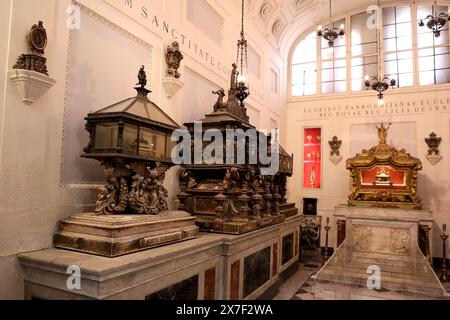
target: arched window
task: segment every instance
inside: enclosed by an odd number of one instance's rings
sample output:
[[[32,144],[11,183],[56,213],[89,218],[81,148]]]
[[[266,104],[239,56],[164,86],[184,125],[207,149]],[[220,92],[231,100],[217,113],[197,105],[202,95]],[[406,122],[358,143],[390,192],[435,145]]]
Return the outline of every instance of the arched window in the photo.
[[[321,56],[321,90],[323,94],[345,92],[347,87],[346,74],[346,37],[338,37],[334,42],[334,46],[330,48],[328,41],[322,37],[320,38]],[[345,25],[345,19],[334,22],[334,25],[338,26]]]
[[[304,96],[309,95],[354,92],[365,90],[365,77],[385,76],[396,80],[396,87],[401,88],[450,83],[450,49],[448,24],[442,29],[440,37],[436,38],[427,26],[419,27],[418,22],[435,12],[434,4],[421,4],[407,3],[396,5],[386,5],[379,11],[365,12],[349,15],[340,20],[336,20],[333,24],[343,24],[347,21],[350,30],[346,30],[346,36],[335,41],[334,48],[328,48],[328,42],[314,32],[310,34],[301,41],[295,49],[292,60],[292,96]],[[448,11],[448,6],[439,5],[436,9],[437,14]],[[382,57],[378,59],[378,51]],[[380,22],[375,18],[380,16]]]
[[[292,63],[292,94],[296,96],[300,96],[313,95],[317,93],[317,37],[315,32],[307,36],[297,47],[293,56]]]

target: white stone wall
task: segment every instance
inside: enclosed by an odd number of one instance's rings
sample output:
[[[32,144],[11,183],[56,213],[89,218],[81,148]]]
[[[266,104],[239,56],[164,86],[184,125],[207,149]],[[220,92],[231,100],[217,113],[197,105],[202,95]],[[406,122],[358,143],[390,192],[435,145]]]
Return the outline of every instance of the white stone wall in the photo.
[[[388,142],[398,148],[403,148],[422,161],[423,169],[418,176],[418,192],[423,201],[425,209],[432,210],[435,223],[432,253],[434,257],[442,257],[441,225],[445,223],[450,224],[450,184],[449,180],[450,168],[450,84],[424,88],[391,90],[385,97],[387,108],[381,108],[377,106],[376,92],[371,90],[351,95],[344,94],[320,97],[291,98],[286,109],[287,129],[287,149],[295,154],[294,175],[289,182],[289,198],[302,207],[302,197],[311,197],[319,199],[318,213],[331,218],[330,245],[334,246],[336,242],[336,225],[333,217],[335,206],[346,203],[350,190],[350,176],[345,164],[345,160],[354,156],[364,148],[369,149],[377,144],[377,134],[376,125],[382,123],[392,123]],[[322,127],[322,188],[314,190],[303,188],[303,158],[302,133],[303,127]],[[428,147],[424,141],[433,131],[443,139],[440,148],[443,159],[434,167],[426,158]],[[343,160],[336,166],[328,158],[330,151],[328,143],[335,134],[342,141],[341,154]],[[319,112],[325,107],[336,107],[335,111]],[[367,114],[367,106],[364,111],[361,106],[374,105]],[[342,117],[342,112],[348,113]]]
[[[69,0],[1,0],[0,6],[0,213],[0,299],[21,299],[23,295],[22,271],[15,255],[52,246],[52,237],[58,221],[74,213],[89,210],[94,202],[95,188],[82,182],[67,184],[62,179],[64,132],[67,121],[77,121],[67,118],[67,102],[71,97],[70,77],[67,72],[71,54],[70,31],[66,25]],[[86,12],[114,28],[118,27],[152,46],[149,83],[153,92],[151,98],[180,124],[185,123],[196,110],[205,110],[215,102],[216,97],[209,93],[197,90],[210,87],[229,87],[229,74],[219,71],[218,61],[228,68],[236,59],[235,48],[240,29],[240,9],[236,1],[206,0],[224,19],[223,36],[221,45],[213,41],[194,25],[185,19],[187,6],[191,0],[136,0],[132,1],[114,0],[79,0],[87,8]],[[249,41],[255,51],[261,55],[261,78],[251,76],[252,96],[247,100],[258,128],[269,128],[280,121],[280,115],[283,108],[286,76],[280,57],[264,36],[248,21],[247,30]],[[19,55],[27,52],[25,37],[31,26],[39,21],[43,21],[48,33],[48,45],[46,53],[50,75],[57,81],[56,85],[30,107],[22,103],[14,85],[6,77],[7,70],[11,69]],[[189,82],[190,91],[181,90],[175,97],[167,99],[161,82],[166,70],[164,57],[165,49],[174,39],[174,34],[182,41],[180,32],[192,41],[191,48],[180,46],[186,58],[181,66],[182,81]],[[111,64],[111,72],[96,80],[99,85],[95,92],[100,97],[104,97],[102,85],[110,83],[112,87],[129,88],[134,85],[125,75],[114,73],[115,65]],[[173,202],[177,189],[176,170],[172,170],[166,181]],[[270,70],[281,70],[278,94],[271,92]],[[131,71],[134,75],[143,62],[134,60],[131,51],[129,56],[115,63],[137,66]],[[216,59],[214,67],[207,59],[205,52],[202,57],[193,48],[194,43]],[[107,52],[92,52],[92,64],[108,57]],[[102,107],[100,101],[93,100],[92,109]],[[80,29],[71,32],[97,32],[84,29],[82,20]],[[167,21],[171,28],[167,33],[161,20]],[[155,15],[159,18],[159,26],[155,27],[152,20]],[[144,20],[142,6],[146,6],[148,19]],[[68,146],[82,151],[83,144]],[[206,97],[202,101],[198,101],[198,95]],[[133,8],[127,7],[127,3],[132,3]],[[178,33],[172,33],[174,27]]]

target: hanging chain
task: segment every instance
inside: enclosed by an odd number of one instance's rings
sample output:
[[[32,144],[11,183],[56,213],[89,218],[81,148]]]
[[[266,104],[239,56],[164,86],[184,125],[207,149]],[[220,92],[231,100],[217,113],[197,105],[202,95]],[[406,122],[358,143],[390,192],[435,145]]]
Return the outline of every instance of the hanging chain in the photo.
[[[331,26],[332,20],[332,0],[330,0],[329,3],[329,12],[330,24]]]
[[[245,7],[244,0],[242,0],[242,14],[241,27],[242,25],[241,32],[241,39],[243,40],[245,36],[244,29],[244,23]]]
[[[381,23],[380,19],[381,17],[381,7],[380,0],[378,0],[378,6],[376,16],[377,21],[376,25],[377,33],[377,41],[378,61],[378,74],[377,76],[379,81],[382,81],[382,70],[381,51]]]
[[[242,7],[241,28],[241,38],[238,42],[237,47],[237,52],[236,63],[239,63],[240,71],[240,75],[244,75],[244,62],[245,62],[245,67],[247,72],[248,70],[248,47],[247,42],[245,38],[245,0],[242,0]],[[244,61],[244,57],[245,57],[245,61]]]

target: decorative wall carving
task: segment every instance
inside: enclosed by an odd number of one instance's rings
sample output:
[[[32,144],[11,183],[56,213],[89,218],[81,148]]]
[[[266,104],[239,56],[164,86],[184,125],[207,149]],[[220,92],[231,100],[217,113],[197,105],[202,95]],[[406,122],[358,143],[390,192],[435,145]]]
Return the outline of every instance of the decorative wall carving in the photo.
[[[414,248],[412,248],[413,242],[411,237],[409,228],[401,228],[389,226],[376,226],[360,225],[354,224],[352,227],[352,234],[353,250],[364,252],[373,252],[394,254],[403,255],[408,255],[413,252]]]
[[[47,59],[44,57],[45,49],[47,45],[47,33],[42,21],[39,21],[38,24],[33,25],[27,38],[30,54],[23,54],[19,56],[16,63],[13,67],[13,70],[8,71],[8,76],[10,79],[16,86],[21,96],[23,102],[30,105],[34,102],[56,83],[56,81],[48,76],[48,72],[46,64]]]
[[[331,149],[329,158],[336,166],[343,158],[340,154],[340,148],[342,144],[342,140],[339,140],[337,136],[334,136],[330,142],[329,140],[329,145]]]
[[[33,25],[29,34],[27,38],[28,42],[29,49],[31,52],[31,54],[22,54],[18,59],[16,63],[13,68],[18,69],[30,70],[44,74],[48,76],[48,73],[46,63],[46,59],[44,56],[44,50],[47,45],[47,34],[42,21],[39,21],[38,24]]]
[[[179,79],[181,75],[178,71],[180,67],[181,62],[184,58],[183,54],[180,52],[179,47],[179,43],[176,41],[171,44],[171,46],[168,46],[166,56],[166,61],[168,68],[167,72],[169,77],[173,77],[174,78]]]
[[[428,153],[426,157],[430,162],[432,165],[436,165],[443,157],[440,153],[439,147],[442,140],[442,138],[437,136],[433,131],[428,138],[425,138],[425,142],[426,142],[429,148]]]

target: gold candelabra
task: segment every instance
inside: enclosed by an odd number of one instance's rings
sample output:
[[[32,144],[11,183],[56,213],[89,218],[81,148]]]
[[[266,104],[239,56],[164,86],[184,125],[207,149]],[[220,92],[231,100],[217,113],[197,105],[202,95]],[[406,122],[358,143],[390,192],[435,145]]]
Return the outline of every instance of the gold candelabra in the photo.
[[[442,233],[441,238],[443,241],[443,254],[442,269],[442,273],[440,279],[443,282],[448,282],[449,280],[447,273],[447,266],[446,247],[446,242],[449,236],[449,235],[446,234],[446,224],[444,224],[442,228],[443,228],[443,235]]]
[[[329,217],[327,217],[326,224],[324,228],[326,232],[325,251],[324,249],[323,257],[322,266],[327,262],[329,258],[328,251],[328,244],[329,232],[331,228],[331,227],[329,224],[330,220]]]

